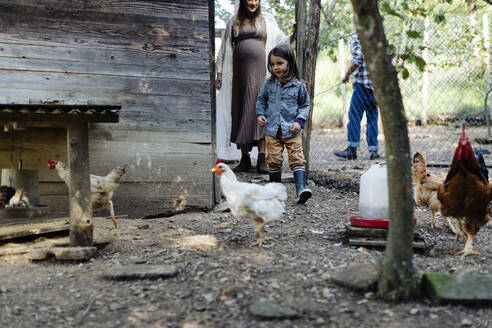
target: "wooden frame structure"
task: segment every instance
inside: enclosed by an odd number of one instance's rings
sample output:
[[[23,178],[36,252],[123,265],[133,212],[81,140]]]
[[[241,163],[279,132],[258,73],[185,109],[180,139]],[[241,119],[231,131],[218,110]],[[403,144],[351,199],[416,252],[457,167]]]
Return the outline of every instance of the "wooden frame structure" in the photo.
[[[70,240],[70,246],[93,246],[93,232],[92,209],[90,198],[89,160],[88,137],[88,122],[111,123],[118,123],[120,106],[92,105],[63,105],[41,104],[0,104],[0,124],[4,125],[14,122],[22,122],[29,126],[37,126],[50,127],[51,123],[57,126],[64,125],[67,130],[67,144],[68,164],[70,172],[70,181],[68,186],[69,194]]]
[[[13,160],[22,157],[24,169],[39,169],[39,203],[49,207],[51,216],[64,217],[69,215],[67,186],[55,172],[43,164],[50,158],[66,163],[70,162],[66,144],[68,123],[89,123],[90,174],[105,176],[116,166],[128,163],[128,173],[114,194],[113,201],[116,214],[125,213],[129,219],[161,217],[171,213],[198,208],[211,208],[214,188],[210,169],[214,162],[214,54],[213,44],[214,2],[210,0],[146,0],[124,1],[76,0],[29,0],[20,2],[0,0],[0,74],[0,104],[27,104],[21,116],[18,109],[13,109],[16,113],[0,112],[0,121],[11,121],[27,118],[32,128],[13,136],[0,132],[0,167],[11,167]],[[91,104],[108,105],[121,104],[118,124],[110,124],[110,110],[105,114]],[[85,104],[51,115],[50,121],[46,121],[44,111],[51,113],[50,106],[59,108],[58,104]],[[43,104],[44,109],[34,109],[38,104]],[[14,148],[19,151],[10,156]],[[89,107],[96,110],[92,115]]]

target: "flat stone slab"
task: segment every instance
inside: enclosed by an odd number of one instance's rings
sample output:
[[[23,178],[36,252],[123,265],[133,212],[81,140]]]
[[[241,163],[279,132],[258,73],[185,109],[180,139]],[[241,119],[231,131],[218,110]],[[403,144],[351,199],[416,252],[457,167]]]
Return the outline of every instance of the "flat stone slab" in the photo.
[[[333,283],[349,288],[357,290],[372,290],[376,288],[377,284],[380,274],[380,266],[376,264],[356,264],[345,267],[339,267],[334,274],[331,275],[330,279]]]
[[[97,253],[97,247],[52,247],[50,248],[44,248],[34,249],[27,254],[27,258],[31,260],[43,260],[54,257],[57,260],[69,260],[76,261],[87,260],[96,257]]]
[[[269,300],[261,300],[256,302],[249,307],[249,312],[253,315],[261,318],[268,319],[291,319],[301,317],[300,313],[289,307],[278,304],[273,302]]]
[[[422,285],[424,293],[436,304],[451,303],[469,303],[492,304],[492,275],[456,275],[436,273],[425,273],[422,280]]]
[[[321,304],[307,298],[295,298],[293,299],[287,299],[284,304],[297,312],[304,314],[309,314],[313,315],[322,313],[326,312],[332,308],[332,304]]]
[[[149,265],[140,264],[136,265],[133,265],[117,267],[113,267],[105,273],[103,274],[103,278],[113,280],[132,280],[151,279],[168,278],[176,276],[178,273],[178,268],[173,265]]]

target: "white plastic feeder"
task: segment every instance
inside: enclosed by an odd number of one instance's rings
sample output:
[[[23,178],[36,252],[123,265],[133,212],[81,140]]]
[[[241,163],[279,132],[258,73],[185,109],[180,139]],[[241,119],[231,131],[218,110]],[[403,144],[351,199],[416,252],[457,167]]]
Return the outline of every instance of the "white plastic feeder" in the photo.
[[[389,219],[389,204],[388,189],[387,168],[386,164],[375,164],[361,176],[359,198],[359,218],[376,219]]]

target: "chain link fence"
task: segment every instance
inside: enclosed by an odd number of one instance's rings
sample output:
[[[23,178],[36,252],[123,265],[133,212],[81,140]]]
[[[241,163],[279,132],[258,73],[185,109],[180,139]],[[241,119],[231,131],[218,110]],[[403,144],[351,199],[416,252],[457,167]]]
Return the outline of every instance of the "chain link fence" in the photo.
[[[490,51],[487,47],[489,24],[486,16],[474,26],[470,22],[469,17],[460,17],[441,25],[426,21],[415,22],[414,28],[424,34],[424,41],[408,37],[397,23],[385,22],[385,30],[390,43],[395,45],[398,51],[406,48],[421,49],[419,54],[427,63],[426,69],[423,73],[413,63],[404,63],[404,67],[409,70],[409,78],[403,79],[399,73],[401,91],[408,122],[411,153],[418,151],[425,155],[429,164],[443,165],[450,164],[461,130],[462,123],[466,123],[468,134],[474,148],[483,150],[485,154],[492,151],[492,137],[490,131],[488,115],[491,103],[485,101],[490,83]],[[315,171],[345,167],[367,168],[374,163],[369,157],[366,135],[367,122],[365,112],[362,120],[360,144],[356,160],[346,160],[337,158],[333,153],[345,149],[347,145],[347,134],[348,112],[353,91],[351,83],[341,84],[341,79],[350,63],[350,42],[352,35],[343,35],[337,40],[332,40],[332,47],[338,47],[337,61],[331,59],[322,48],[317,61],[312,131],[310,143],[310,169]],[[380,161],[384,161],[385,152],[383,130],[379,116],[379,133],[378,138]],[[485,159],[488,164],[492,161],[492,156],[486,154]]]

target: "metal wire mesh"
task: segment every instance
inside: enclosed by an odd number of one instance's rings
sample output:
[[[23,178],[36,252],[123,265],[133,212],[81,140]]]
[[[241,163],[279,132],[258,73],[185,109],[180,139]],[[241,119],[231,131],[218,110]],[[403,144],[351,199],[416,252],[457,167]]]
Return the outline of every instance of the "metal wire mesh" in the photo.
[[[461,123],[467,123],[467,132],[474,148],[492,152],[487,117],[488,109],[484,102],[488,90],[485,78],[486,56],[481,33],[475,33],[475,38],[470,43],[470,25],[467,17],[461,17],[442,25],[427,22],[427,28],[424,21],[414,23],[425,35],[423,44],[413,44],[414,49],[422,49],[420,54],[427,62],[426,72],[421,72],[416,65],[409,63],[404,64],[410,73],[407,79],[398,78],[408,122],[410,144],[412,154],[417,151],[422,152],[430,164],[449,164],[461,132]],[[339,48],[336,62],[325,55],[324,48],[320,51],[317,64],[312,131],[310,143],[310,170],[330,169],[350,166],[367,167],[375,162],[370,160],[366,137],[367,121],[365,112],[361,123],[360,144],[356,160],[345,160],[334,157],[333,152],[347,148],[347,134],[348,112],[353,89],[351,83],[341,84],[340,80],[349,65],[351,35],[345,35],[333,41]],[[401,49],[416,41],[405,36],[398,25],[385,22],[385,28],[389,41]],[[382,124],[379,116],[379,131],[378,140],[380,157],[384,160],[385,151]],[[486,161],[490,162],[490,156],[485,156]]]

